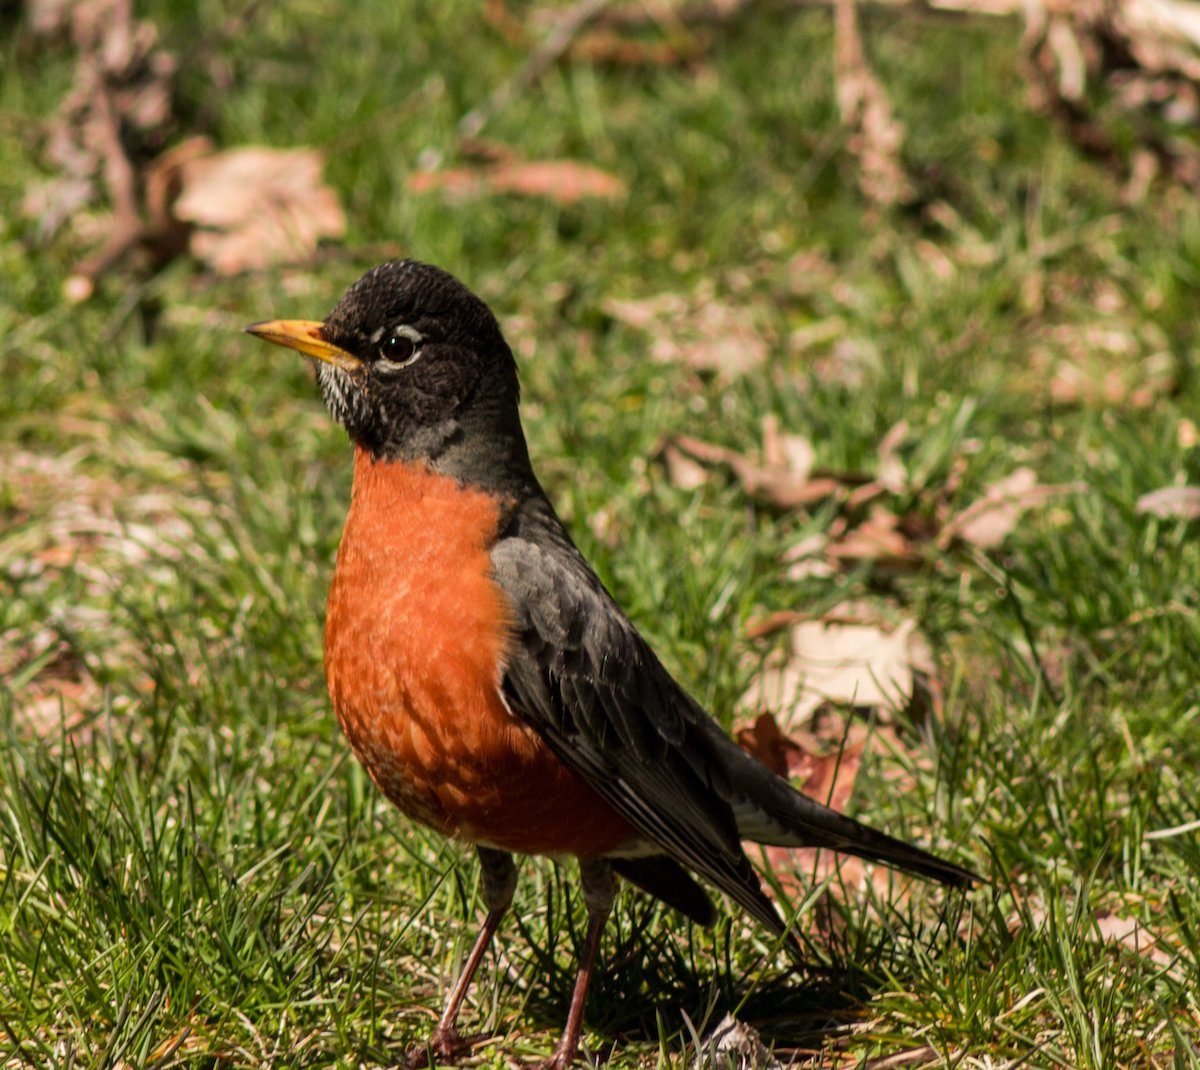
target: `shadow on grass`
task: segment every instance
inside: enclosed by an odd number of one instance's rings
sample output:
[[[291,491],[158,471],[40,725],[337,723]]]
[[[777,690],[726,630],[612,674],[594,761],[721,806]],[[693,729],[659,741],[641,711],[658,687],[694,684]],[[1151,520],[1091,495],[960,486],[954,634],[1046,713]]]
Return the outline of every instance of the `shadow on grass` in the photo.
[[[606,935],[584,1016],[588,1028],[615,1042],[657,1042],[678,1032],[687,1043],[707,1036],[727,1013],[756,1029],[766,1043],[778,1049],[821,1047],[822,1041],[858,1018],[861,1007],[884,982],[884,972],[863,969],[838,949],[825,948],[826,963],[789,963],[784,951],[746,966],[746,950],[730,951],[731,934],[703,935],[671,912],[647,903],[628,911]],[[582,946],[582,934],[571,924],[547,946],[520,923],[512,939],[528,943],[530,966],[523,1020],[553,1033],[565,1023],[578,960],[573,950]],[[897,957],[894,937],[880,930],[869,947],[854,950],[853,960],[876,965]]]

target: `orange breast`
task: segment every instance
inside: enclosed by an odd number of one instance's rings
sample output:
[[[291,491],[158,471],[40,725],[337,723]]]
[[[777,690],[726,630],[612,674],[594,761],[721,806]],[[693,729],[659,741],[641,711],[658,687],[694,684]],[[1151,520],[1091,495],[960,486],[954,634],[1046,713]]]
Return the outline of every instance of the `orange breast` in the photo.
[[[489,550],[496,536],[500,508],[493,498],[421,466],[379,461],[356,450],[353,495],[329,598],[325,637],[325,666],[332,703],[353,749],[381,790],[408,815],[453,836],[520,853],[599,855],[635,838],[634,830],[583,781],[554,756],[536,733],[507,710],[499,691],[510,634],[505,596],[490,577]]]

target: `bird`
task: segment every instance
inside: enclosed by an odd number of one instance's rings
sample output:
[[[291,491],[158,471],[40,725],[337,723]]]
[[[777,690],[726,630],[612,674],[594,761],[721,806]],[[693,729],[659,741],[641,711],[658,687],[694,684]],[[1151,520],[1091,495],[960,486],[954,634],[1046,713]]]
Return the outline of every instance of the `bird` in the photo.
[[[432,1035],[422,1048],[425,1057],[452,1063],[471,1049],[457,1022],[470,985],[513,899],[517,876],[513,855],[575,856],[588,920],[564,1030],[544,1070],[567,1070],[578,1053],[587,990],[620,877],[701,925],[713,925],[717,911],[697,876],[720,891],[799,954],[799,947],[742,848],[744,841],[789,847],[823,847],[881,862],[953,887],[976,881],[973,872],[829,809],[804,795],[739,747],[665,667],[581,554],[535,475],[519,413],[520,391],[516,360],[490,307],[453,275],[415,259],[378,264],[351,285],[324,320],[270,320],[249,325],[247,333],[312,358],[323,403],[354,445],[352,491],[328,597],[323,661],[332,706],[352,749],[382,793],[408,817],[476,848],[486,917]]]

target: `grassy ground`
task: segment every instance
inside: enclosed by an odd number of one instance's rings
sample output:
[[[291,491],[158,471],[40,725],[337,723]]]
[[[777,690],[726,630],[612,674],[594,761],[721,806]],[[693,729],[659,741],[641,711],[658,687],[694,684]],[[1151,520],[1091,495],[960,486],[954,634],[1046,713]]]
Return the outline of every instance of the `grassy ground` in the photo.
[[[454,156],[454,123],[522,60],[469,3],[379,3],[265,5],[220,54],[232,88],[215,94],[204,64],[184,65],[181,114],[222,143],[315,144],[349,209],[350,236],[315,267],[219,281],[181,261],[146,282],[115,274],[80,308],[59,296],[79,241],[40,245],[13,208],[36,177],[39,129],[70,81],[70,53],[33,44],[7,12],[0,62],[0,720],[0,1051],[7,1066],[389,1066],[429,1028],[480,911],[469,855],[408,824],[383,804],[340,740],[324,695],[320,655],[323,601],[349,488],[347,443],[324,416],[303,363],[239,336],[242,324],[274,315],[318,318],[385,244],[456,271],[492,302],[522,356],[526,426],[541,475],[606,581],[695,695],[728,720],[753,671],[747,619],[883,591],[932,637],[946,698],[941,720],[907,732],[901,753],[877,747],[855,787],[854,812],[937,845],[992,878],[964,900],[934,890],[852,897],[833,935],[816,933],[814,954],[839,966],[832,982],[802,982],[737,918],[703,934],[627,895],[606,940],[585,1043],[617,1066],[684,1063],[694,1034],[733,1009],[779,1046],[818,1063],[899,1055],[946,1066],[1196,1066],[1200,846],[1195,832],[1146,837],[1193,820],[1200,791],[1200,543],[1186,521],[1139,515],[1134,504],[1147,490],[1200,479],[1195,430],[1200,204],[1162,189],[1129,207],[1118,184],[1027,109],[1015,24],[867,18],[868,49],[910,131],[905,160],[940,211],[872,213],[859,197],[832,96],[831,23],[826,11],[761,11],[732,24],[697,69],[558,67],[496,118],[486,132],[532,156],[579,156],[623,177],[627,199],[572,207],[496,198],[458,204],[407,194],[404,179],[428,150]],[[778,557],[832,514],[772,514],[722,478],[682,491],[650,457],[664,433],[688,432],[752,451],[765,412],[812,439],[822,466],[867,469],[887,429],[907,419],[906,465],[961,506],[1019,465],[1088,488],[1028,517],[995,553],[926,552],[920,568],[896,580],[867,567],[790,582]],[[499,1066],[548,1052],[563,1017],[582,920],[569,866],[526,862],[516,912],[468,1007],[468,1022],[498,1032],[479,1062]],[[647,359],[648,338],[604,314],[607,299],[693,291],[706,279],[720,302],[752,310],[771,349],[766,368],[726,384]],[[1166,373],[1175,389],[1063,401],[1048,385],[1061,359],[1141,387]],[[166,45],[183,53],[227,15],[220,5],[148,0]],[[1100,937],[1104,917],[1138,920],[1159,942],[1153,956]]]

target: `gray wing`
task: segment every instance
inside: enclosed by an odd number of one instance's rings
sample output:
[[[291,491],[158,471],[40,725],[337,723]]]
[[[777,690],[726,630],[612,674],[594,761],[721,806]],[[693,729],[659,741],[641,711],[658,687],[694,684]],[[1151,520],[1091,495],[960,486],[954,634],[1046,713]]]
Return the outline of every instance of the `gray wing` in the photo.
[[[583,777],[622,816],[661,851],[716,885],[771,929],[781,933],[785,927],[743,851],[733,806],[734,793],[721,758],[712,751],[712,721],[678,686],[596,578],[551,514],[535,540],[518,534],[501,540],[492,550],[493,575],[512,605],[514,638],[503,683],[506,700],[517,715],[530,722],[560,759]]]
[[[577,551],[545,498],[526,503],[491,553],[494,576],[512,604],[514,639],[502,687],[513,711],[534,726],[558,757],[577,772],[648,840],[680,864],[712,882],[773,930],[783,931],[783,923],[740,846],[743,839],[786,846],[823,846],[883,862],[955,886],[980,879],[969,871],[836,812],[808,798],[737,747],[704,710],[674,681]]]

